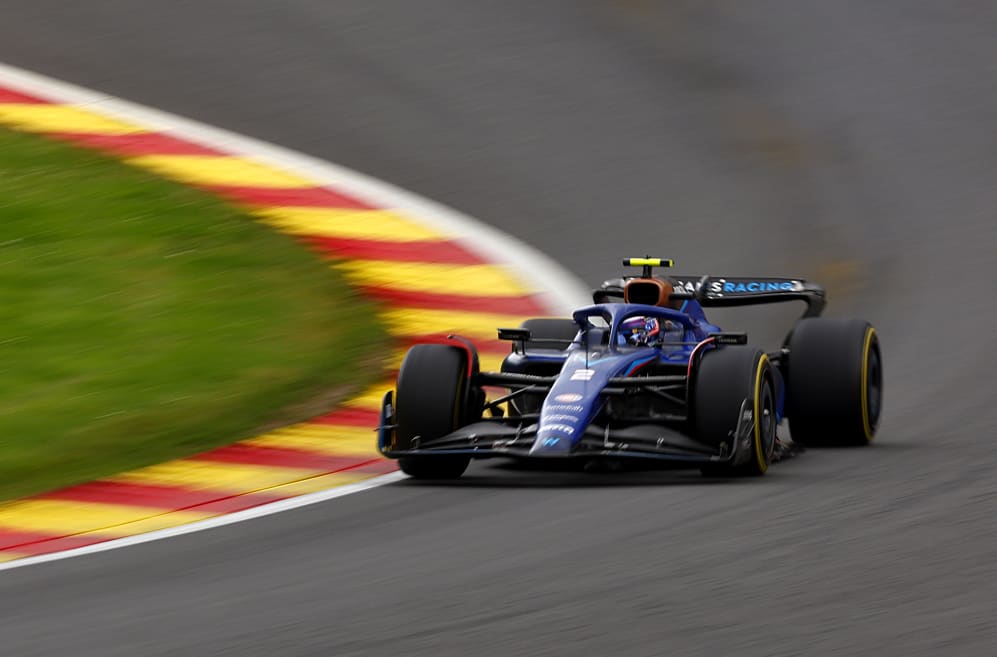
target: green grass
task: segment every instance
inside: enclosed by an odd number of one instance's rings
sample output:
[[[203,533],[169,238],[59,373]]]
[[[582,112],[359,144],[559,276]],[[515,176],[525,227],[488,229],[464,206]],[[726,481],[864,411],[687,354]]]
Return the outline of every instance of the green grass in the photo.
[[[32,136],[0,129],[0,499],[38,492],[193,453],[250,436],[262,429],[312,416],[381,374],[376,355],[387,341],[371,304],[358,296],[335,271],[291,239],[268,228],[221,201],[97,154]]]

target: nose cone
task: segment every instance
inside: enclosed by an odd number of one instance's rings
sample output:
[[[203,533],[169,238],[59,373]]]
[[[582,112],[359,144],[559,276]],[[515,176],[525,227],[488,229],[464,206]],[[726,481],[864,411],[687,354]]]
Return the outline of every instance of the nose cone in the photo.
[[[571,393],[552,393],[545,402],[541,411],[536,439],[530,451],[530,455],[543,456],[562,456],[571,452],[581,437],[587,425],[591,411],[591,399],[582,394],[579,385],[579,390]]]
[[[562,432],[541,428],[538,432],[537,437],[529,452],[531,456],[563,456],[570,453],[573,447],[574,443],[570,435],[566,435]]]
[[[543,404],[539,420],[537,435],[529,454],[535,456],[563,456],[571,453],[577,445],[593,416],[601,406],[600,393],[609,377],[619,368],[618,359],[579,351],[569,356]]]

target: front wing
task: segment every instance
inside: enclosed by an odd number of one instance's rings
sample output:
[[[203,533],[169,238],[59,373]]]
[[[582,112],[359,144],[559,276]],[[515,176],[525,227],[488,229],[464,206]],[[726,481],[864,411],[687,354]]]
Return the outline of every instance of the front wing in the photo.
[[[589,425],[573,451],[558,456],[530,454],[537,434],[537,416],[521,416],[512,420],[508,418],[488,418],[462,427],[447,435],[417,444],[411,450],[392,449],[394,432],[392,394],[389,390],[383,399],[377,444],[380,454],[389,458],[467,455],[477,458],[506,457],[517,459],[641,459],[654,461],[706,465],[739,464],[749,455],[753,426],[745,399],[733,441],[717,450],[698,442],[678,430],[666,425],[651,423],[615,428]]]

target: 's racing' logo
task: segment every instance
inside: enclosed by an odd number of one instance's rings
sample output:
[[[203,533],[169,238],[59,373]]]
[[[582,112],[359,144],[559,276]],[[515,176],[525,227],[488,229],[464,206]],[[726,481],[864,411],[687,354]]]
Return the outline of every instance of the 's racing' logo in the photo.
[[[794,292],[803,291],[803,283],[798,280],[764,280],[730,281],[719,279],[710,283],[709,292],[716,295],[732,294]]]

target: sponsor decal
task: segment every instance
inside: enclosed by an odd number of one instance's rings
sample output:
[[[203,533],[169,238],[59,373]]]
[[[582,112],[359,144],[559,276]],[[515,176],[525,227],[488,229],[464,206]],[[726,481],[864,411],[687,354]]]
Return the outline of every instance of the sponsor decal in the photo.
[[[571,374],[570,380],[575,381],[589,381],[595,376],[595,371],[590,369],[579,369]]]
[[[799,291],[803,290],[802,282],[797,280],[785,281],[738,281],[734,282],[723,279],[719,279],[710,283],[709,290],[711,294],[761,293]]]
[[[555,401],[568,403],[580,401],[583,397],[581,394],[571,393],[560,394],[554,397]]]
[[[569,436],[574,434],[575,430],[574,428],[568,425],[562,424],[545,424],[543,428],[544,430],[562,433]]]
[[[545,407],[545,410],[555,413],[581,413],[584,411],[584,407],[580,405],[576,405],[550,404]]]
[[[673,282],[673,289],[678,292],[689,294],[695,294],[697,290],[698,286],[697,282],[691,281],[683,281],[677,280]]]
[[[574,415],[560,414],[548,414],[544,416],[544,420],[552,422],[579,422],[579,417]]]
[[[557,437],[549,437],[544,439],[541,443],[543,447],[550,447],[555,445],[559,443],[560,439]]]

